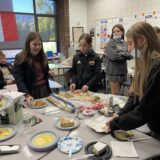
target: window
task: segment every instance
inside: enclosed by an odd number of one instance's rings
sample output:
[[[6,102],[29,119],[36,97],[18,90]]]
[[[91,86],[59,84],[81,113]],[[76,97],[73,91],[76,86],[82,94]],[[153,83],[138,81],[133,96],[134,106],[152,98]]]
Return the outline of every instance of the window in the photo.
[[[55,26],[54,19],[49,17],[38,17],[38,22],[39,32],[42,37],[43,41],[54,41],[55,39]]]
[[[57,52],[57,46],[55,42],[43,42],[43,48],[45,52],[49,51],[53,51],[51,52],[55,53]]]
[[[57,47],[54,47],[57,45],[56,32],[56,25],[55,27],[56,21],[56,4],[54,0],[28,0],[24,1],[16,0],[0,0],[0,48],[3,49],[20,49],[24,47],[24,43],[27,35],[30,32],[35,31],[39,32],[42,37],[43,42],[52,43],[51,48],[54,53],[57,52]]]
[[[36,13],[39,14],[55,14],[55,2],[50,0],[35,0],[36,6]]]
[[[0,11],[11,12],[16,12],[29,13],[33,13],[33,0],[25,0],[27,1],[19,0],[0,0]]]

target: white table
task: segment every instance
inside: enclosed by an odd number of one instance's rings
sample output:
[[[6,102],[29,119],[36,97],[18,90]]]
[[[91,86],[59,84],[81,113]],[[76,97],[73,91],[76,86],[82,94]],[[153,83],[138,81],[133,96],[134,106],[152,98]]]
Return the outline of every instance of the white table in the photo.
[[[40,159],[45,160],[50,160],[54,159],[61,160],[67,160],[72,159],[68,157],[68,155],[63,153],[57,148],[50,152],[35,152],[30,150],[27,145],[28,139],[31,135],[37,131],[46,130],[50,130],[55,132],[60,138],[65,136],[69,134],[69,131],[65,131],[57,129],[54,124],[54,121],[56,117],[65,116],[69,115],[74,117],[73,113],[71,113],[63,111],[58,112],[51,115],[45,115],[39,114],[43,112],[44,112],[45,108],[39,109],[34,109],[28,108],[30,109],[24,109],[24,111],[41,118],[44,121],[33,127],[32,133],[29,133],[24,135],[21,131],[22,124],[18,125],[19,130],[16,136],[6,141],[0,143],[3,144],[20,144],[21,146],[21,152],[18,154],[6,155],[0,156],[1,160],[11,160],[9,159],[18,160],[36,160]],[[94,141],[101,141],[106,143],[110,145],[111,141],[115,140],[110,134],[102,133],[97,133],[86,125],[84,120],[80,120],[80,127],[72,131],[72,134],[77,134],[84,141],[84,145],[81,151],[71,156],[74,157],[79,157],[85,154],[84,147],[87,143]],[[112,160],[140,160],[149,158],[158,155],[160,155],[160,142],[157,140],[153,138],[150,139],[137,142],[134,142],[135,147],[137,152],[140,157],[138,158],[126,158],[112,157]],[[135,134],[139,137],[144,136],[144,134],[139,132],[135,131]],[[126,97],[118,96],[115,97],[119,98],[121,102],[126,99]],[[100,95],[105,97],[104,93]],[[107,97],[108,97],[113,95],[107,95]],[[50,107],[53,104],[49,104]],[[117,101],[113,103],[117,103]],[[98,114],[95,116],[99,116]],[[90,117],[93,118],[95,117]]]

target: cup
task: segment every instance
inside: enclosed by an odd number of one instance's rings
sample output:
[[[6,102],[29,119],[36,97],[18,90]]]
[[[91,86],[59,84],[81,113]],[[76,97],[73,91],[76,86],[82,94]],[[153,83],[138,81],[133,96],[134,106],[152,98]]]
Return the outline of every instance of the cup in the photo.
[[[23,117],[23,134],[26,134],[30,132],[31,130],[31,122],[30,124],[31,115],[28,114],[24,114]]]

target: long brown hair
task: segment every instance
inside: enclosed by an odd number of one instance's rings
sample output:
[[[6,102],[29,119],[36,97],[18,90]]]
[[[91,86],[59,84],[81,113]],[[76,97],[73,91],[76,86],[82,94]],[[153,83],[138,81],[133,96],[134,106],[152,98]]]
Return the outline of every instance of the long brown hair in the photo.
[[[15,60],[15,65],[18,65],[24,62],[26,62],[30,64],[32,64],[32,56],[30,50],[30,42],[36,39],[39,39],[41,42],[42,47],[41,48],[40,53],[39,51],[38,56],[43,67],[44,65],[44,68],[47,62],[47,60],[43,49],[43,45],[41,37],[39,34],[40,33],[34,32],[30,32],[27,37],[25,42],[25,46],[23,50],[19,55],[18,59]]]
[[[135,73],[132,85],[134,94],[139,96],[140,100],[143,97],[146,84],[148,78],[152,63],[154,59],[160,58],[160,42],[158,37],[156,33],[154,28],[148,23],[144,22],[138,22],[135,24],[127,31],[126,36],[129,39],[133,39],[134,44],[135,46],[135,50],[139,49],[142,53],[141,57],[140,58],[136,58],[135,69]],[[140,45],[139,43],[139,39],[142,38],[143,36],[146,40],[146,43]]]
[[[123,25],[119,24],[117,24],[113,26],[111,36],[110,38],[112,39],[113,37],[113,32],[114,28],[119,28],[122,33],[123,33],[122,38],[124,41],[124,37],[125,31]]]

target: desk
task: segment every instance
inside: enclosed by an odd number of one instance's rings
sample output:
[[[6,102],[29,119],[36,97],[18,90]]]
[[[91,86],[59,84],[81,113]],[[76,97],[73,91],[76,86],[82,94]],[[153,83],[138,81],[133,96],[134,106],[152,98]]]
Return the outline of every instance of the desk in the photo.
[[[49,88],[50,86],[51,90],[54,89],[58,89],[62,88],[62,85],[59,83],[52,80],[48,80],[49,84]],[[17,85],[15,84],[11,84],[13,85],[8,85],[3,88],[6,89],[8,91],[17,91],[18,89],[17,90]]]

